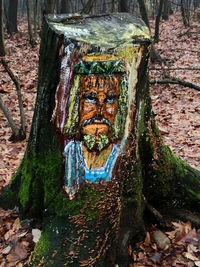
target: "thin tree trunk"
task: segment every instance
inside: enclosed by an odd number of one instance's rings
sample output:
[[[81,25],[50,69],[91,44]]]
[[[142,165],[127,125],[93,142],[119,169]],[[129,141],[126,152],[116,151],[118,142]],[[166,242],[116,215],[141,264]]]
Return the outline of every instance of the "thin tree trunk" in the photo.
[[[140,12],[142,18],[145,23],[149,29],[150,33],[151,32],[150,25],[148,17],[146,8],[145,3],[143,0],[138,0]],[[159,61],[161,61],[161,57],[158,54],[155,49],[154,43],[153,42],[151,46],[150,57],[152,62]]]
[[[7,29],[8,33],[12,35],[12,34],[17,32],[18,31],[17,26],[17,14],[18,0],[9,0],[9,2],[7,14]]]
[[[31,22],[30,8],[30,4],[29,0],[26,0],[27,12],[28,29],[29,35],[29,41],[32,46],[36,45],[36,42],[33,36],[33,34]]]
[[[112,12],[118,12],[119,10],[119,2],[116,0],[112,0]]]
[[[128,8],[128,1],[126,0],[120,0],[120,12],[128,12],[129,11]]]
[[[3,32],[4,26],[3,20],[4,14],[4,7],[3,9],[4,4],[3,0],[0,0],[0,56],[5,56],[5,51],[4,36],[4,30]]]
[[[86,4],[84,6],[81,12],[81,14],[89,14],[92,8],[94,3],[96,0],[88,0]]]
[[[144,0],[138,0],[139,7],[140,9],[140,13],[143,20],[146,24],[149,29],[150,29],[150,26],[147,12]]]
[[[61,13],[70,13],[70,4],[69,0],[61,0]]]
[[[165,0],[164,3],[163,11],[162,16],[162,17],[164,20],[168,20],[169,18],[169,0]]]
[[[159,39],[159,29],[160,19],[162,12],[164,0],[160,0],[158,11],[156,18],[155,27],[154,42],[154,43],[158,43]]]
[[[35,0],[34,5],[34,38],[36,41],[37,37],[37,24],[38,18],[37,20],[38,14],[38,0]]]
[[[185,0],[181,0],[181,11],[183,22],[185,27],[189,26],[189,20],[186,13],[186,5]]]
[[[48,14],[54,14],[55,10],[55,5],[56,1],[54,0],[44,0],[45,2],[45,13]]]

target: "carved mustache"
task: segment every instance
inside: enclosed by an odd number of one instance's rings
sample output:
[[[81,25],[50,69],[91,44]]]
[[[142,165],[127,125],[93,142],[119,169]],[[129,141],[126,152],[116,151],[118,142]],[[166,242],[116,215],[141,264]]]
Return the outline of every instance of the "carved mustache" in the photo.
[[[83,127],[89,124],[95,123],[104,124],[108,125],[110,128],[111,124],[107,119],[102,116],[97,116],[97,115],[89,119],[87,119],[83,121],[81,126]]]

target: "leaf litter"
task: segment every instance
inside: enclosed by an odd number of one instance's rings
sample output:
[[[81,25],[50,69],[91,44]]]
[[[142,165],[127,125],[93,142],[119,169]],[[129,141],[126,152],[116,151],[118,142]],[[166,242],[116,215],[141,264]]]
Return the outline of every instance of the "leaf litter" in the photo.
[[[199,121],[200,109],[200,92],[177,85],[156,85],[151,86],[151,92],[152,104],[158,126],[166,144],[171,148],[174,153],[194,167],[200,170],[200,125]],[[165,249],[160,249],[153,237],[155,232],[160,230],[153,225],[147,229],[145,241],[137,243],[133,248],[130,244],[129,250],[130,260],[129,266],[141,267],[146,266],[200,266],[200,229],[192,228],[191,223],[175,222],[171,223],[173,229],[162,234],[170,240],[170,244],[165,247]],[[200,86],[200,74],[199,70],[191,70],[195,68],[200,68],[199,55],[200,40],[196,34],[191,33],[190,37],[183,33],[189,29],[183,26],[181,17],[179,13],[175,13],[174,15],[170,16],[169,21],[161,21],[160,28],[160,42],[155,46],[161,57],[165,57],[169,67],[174,70],[168,70],[170,75],[196,84]],[[19,80],[22,91],[26,118],[27,131],[29,134],[33,114],[36,95],[39,45],[37,45],[33,48],[29,45],[28,32],[26,23],[20,22],[18,26],[19,32],[12,37],[5,36],[5,42],[7,54],[5,58],[12,70],[14,70]],[[35,229],[29,221],[20,222],[17,210],[4,210],[0,208],[0,267],[20,267],[25,265],[40,235],[40,229]],[[17,169],[26,149],[28,138],[28,133],[25,141],[14,143],[7,141],[12,134],[8,123],[0,109],[0,190],[10,182],[11,178]],[[0,94],[4,101],[9,107],[9,109],[15,121],[19,124],[19,113],[15,86],[6,73],[0,64],[1,79],[0,82]],[[150,79],[161,79],[163,74],[158,70],[150,70]],[[199,22],[191,20],[190,32],[198,32]],[[160,68],[159,64],[155,63],[150,66],[150,68]],[[177,68],[188,68],[188,70],[181,70]]]

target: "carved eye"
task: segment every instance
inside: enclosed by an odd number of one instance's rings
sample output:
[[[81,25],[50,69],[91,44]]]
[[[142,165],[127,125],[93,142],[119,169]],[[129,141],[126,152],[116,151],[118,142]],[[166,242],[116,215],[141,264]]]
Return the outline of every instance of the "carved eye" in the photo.
[[[86,93],[84,96],[85,101],[88,103],[96,103],[98,99],[96,93],[92,92],[90,93]]]
[[[114,92],[110,92],[112,93],[109,93],[105,99],[105,103],[112,104],[114,104],[116,97],[117,97],[115,93]]]

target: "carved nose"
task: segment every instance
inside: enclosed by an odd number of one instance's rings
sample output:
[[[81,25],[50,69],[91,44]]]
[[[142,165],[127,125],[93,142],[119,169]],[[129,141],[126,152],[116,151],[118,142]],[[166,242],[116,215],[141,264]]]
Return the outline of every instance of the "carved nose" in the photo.
[[[103,111],[103,103],[98,103],[97,112],[97,114],[102,115]]]

